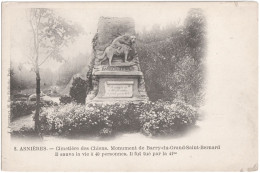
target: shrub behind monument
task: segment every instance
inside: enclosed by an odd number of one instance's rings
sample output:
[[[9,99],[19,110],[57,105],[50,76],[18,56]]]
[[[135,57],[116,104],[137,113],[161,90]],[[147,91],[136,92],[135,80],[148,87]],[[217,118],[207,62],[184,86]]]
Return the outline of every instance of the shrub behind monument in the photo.
[[[73,80],[72,87],[70,89],[70,95],[73,100],[78,103],[83,104],[85,103],[86,94],[87,88],[88,84],[87,86],[87,81],[84,80],[78,77]]]

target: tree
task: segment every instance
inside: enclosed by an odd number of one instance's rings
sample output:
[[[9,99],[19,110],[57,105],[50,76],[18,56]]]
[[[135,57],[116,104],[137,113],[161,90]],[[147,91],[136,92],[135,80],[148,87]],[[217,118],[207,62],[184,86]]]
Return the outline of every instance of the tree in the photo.
[[[140,58],[140,65],[146,80],[146,87],[149,98],[153,101],[160,99],[168,100],[178,99],[198,107],[203,100],[203,90],[205,77],[204,75],[205,71],[204,68],[206,44],[205,42],[206,34],[205,28],[206,26],[206,20],[201,10],[197,9],[191,9],[186,18],[183,25],[175,24],[177,25],[170,25],[164,28],[153,27],[152,30],[145,33],[140,34],[137,40],[137,51]]]
[[[36,100],[35,123],[35,131],[38,132],[39,130],[39,124],[40,102],[40,91],[41,93],[40,84],[41,79],[40,74],[40,66],[46,62],[47,60],[51,58],[59,62],[60,62],[64,59],[61,55],[61,51],[62,47],[67,46],[69,42],[74,41],[74,38],[82,31],[80,27],[67,22],[62,18],[56,15],[53,11],[49,9],[39,8],[30,9],[29,17],[30,16],[29,20],[33,36],[32,54],[29,58],[31,64],[36,75]]]

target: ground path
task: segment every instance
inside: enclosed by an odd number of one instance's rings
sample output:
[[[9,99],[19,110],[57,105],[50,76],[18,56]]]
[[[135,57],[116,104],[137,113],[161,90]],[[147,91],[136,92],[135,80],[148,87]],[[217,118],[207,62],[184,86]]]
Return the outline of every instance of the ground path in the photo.
[[[18,131],[22,128],[24,127],[29,128],[34,128],[33,114],[29,114],[31,115],[28,115],[16,118],[13,122],[10,123],[11,132],[12,131]]]

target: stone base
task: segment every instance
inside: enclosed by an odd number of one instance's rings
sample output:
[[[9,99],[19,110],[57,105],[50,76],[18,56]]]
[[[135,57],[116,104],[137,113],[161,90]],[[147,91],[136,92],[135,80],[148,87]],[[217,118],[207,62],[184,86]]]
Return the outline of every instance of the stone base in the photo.
[[[86,103],[93,102],[113,102],[111,103],[120,102],[134,102],[147,101],[148,99],[147,95],[146,94],[144,86],[140,85],[142,84],[141,80],[143,79],[143,75],[142,72],[138,71],[127,72],[105,71],[99,71],[95,73],[94,74],[98,84],[97,90],[94,98],[86,100]]]

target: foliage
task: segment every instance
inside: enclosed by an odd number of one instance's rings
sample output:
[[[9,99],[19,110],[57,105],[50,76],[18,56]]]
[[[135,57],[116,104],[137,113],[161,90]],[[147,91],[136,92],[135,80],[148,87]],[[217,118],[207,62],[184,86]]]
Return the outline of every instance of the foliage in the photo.
[[[182,102],[161,102],[144,102],[137,104],[132,103],[124,104],[126,103],[106,104],[88,104],[87,107],[73,103],[70,104],[51,107],[44,109],[40,119],[41,121],[41,129],[43,133],[65,135],[69,135],[81,133],[88,134],[97,134],[101,136],[106,136],[115,134],[118,132],[123,132],[127,131],[136,132],[140,131],[146,135],[152,136],[172,134],[176,131],[186,127],[191,124],[195,124],[197,117],[196,111],[193,107]]]
[[[19,117],[31,114],[35,109],[35,105],[31,104],[27,104],[26,102],[22,101],[12,101],[11,103],[11,107],[10,114],[11,112],[10,116],[11,115],[10,119],[11,121],[16,118]]]
[[[84,80],[79,77],[77,77],[73,79],[73,81],[72,85],[70,89],[70,95],[73,101],[75,101],[77,103],[84,104],[85,102],[85,100],[88,88],[89,88],[88,81]]]
[[[29,19],[32,32],[33,36],[33,42],[31,55],[29,58],[32,68],[36,75],[36,100],[35,123],[35,132],[39,131],[39,123],[40,101],[41,84],[40,70],[40,66],[46,62],[50,58],[58,62],[62,62],[63,58],[61,54],[63,46],[67,46],[68,43],[74,41],[74,37],[78,36],[81,30],[77,25],[74,25],[62,18],[56,15],[51,9],[41,8],[31,8],[30,11],[30,19]]]
[[[30,14],[30,20],[31,28],[33,33],[34,45],[34,51],[36,51],[34,55],[37,56],[30,59],[34,62],[38,55],[39,61],[39,66],[45,62],[49,58],[51,58],[59,62],[60,62],[64,59],[61,55],[61,48],[68,45],[69,42],[73,42],[75,37],[79,35],[82,31],[82,28],[77,25],[73,24],[69,21],[67,21],[63,18],[55,14],[53,10],[44,8],[34,8],[36,9],[31,9]]]
[[[159,26],[154,26],[152,30],[139,34],[137,45],[137,51],[140,58],[140,65],[145,77],[147,91],[149,98],[153,101],[160,99],[171,101],[175,98],[183,101],[194,106],[198,106],[202,100],[203,96],[204,76],[204,64],[205,42],[205,38],[206,34],[205,29],[205,25],[206,21],[201,11],[197,9],[192,9],[189,13],[183,25],[170,25],[164,28],[160,28]]]
[[[61,104],[67,104],[72,102],[72,98],[70,96],[64,95],[65,96],[61,96],[59,99]]]
[[[85,99],[88,93],[92,88],[92,74],[94,63],[94,59],[92,55],[91,58],[90,62],[88,66],[88,70],[86,76],[86,80],[84,80],[79,77],[74,78],[72,83],[72,87],[70,89],[70,95],[74,101],[76,101],[78,103],[85,104]]]
[[[16,118],[27,115],[34,113],[32,112],[35,111],[36,107],[36,103],[30,104],[27,103],[27,101],[11,101],[10,112],[11,113],[10,120],[12,121]],[[46,107],[58,105],[56,103],[52,102],[45,102],[41,101],[40,105],[42,106],[40,107]]]
[[[178,131],[179,131],[192,124],[195,124],[197,118],[197,114],[195,109],[191,106],[179,101],[175,101],[172,103],[167,102],[167,103],[159,101],[155,104],[156,103],[152,103],[152,105],[149,105],[149,109],[145,109],[147,110],[145,112],[144,110],[140,116],[140,121],[142,125],[141,129],[144,134],[150,136],[155,136],[159,134],[162,135],[173,134]]]

